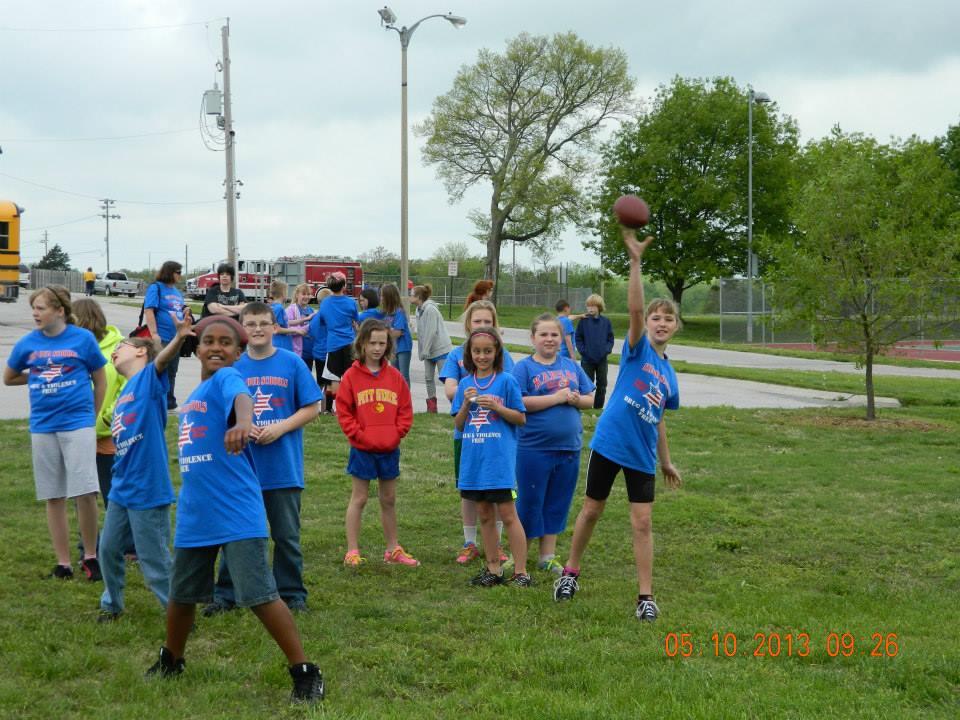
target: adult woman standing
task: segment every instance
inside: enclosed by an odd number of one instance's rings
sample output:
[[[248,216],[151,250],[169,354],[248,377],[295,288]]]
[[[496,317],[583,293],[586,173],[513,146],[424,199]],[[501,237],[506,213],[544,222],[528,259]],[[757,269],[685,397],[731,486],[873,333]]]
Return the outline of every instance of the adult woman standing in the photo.
[[[424,365],[427,397],[426,404],[428,413],[437,413],[437,398],[435,377],[453,346],[443,320],[442,314],[435,302],[431,299],[432,289],[430,284],[414,286],[411,299],[417,307],[416,316],[417,320],[418,354]]]
[[[171,313],[179,320],[183,320],[184,298],[176,286],[182,275],[182,265],[175,261],[165,261],[156,275],[155,282],[148,287],[144,301],[144,320],[158,349],[171,341],[176,336],[176,328]],[[170,362],[167,368],[169,387],[167,398],[167,410],[176,409],[175,382],[180,359],[178,354]]]

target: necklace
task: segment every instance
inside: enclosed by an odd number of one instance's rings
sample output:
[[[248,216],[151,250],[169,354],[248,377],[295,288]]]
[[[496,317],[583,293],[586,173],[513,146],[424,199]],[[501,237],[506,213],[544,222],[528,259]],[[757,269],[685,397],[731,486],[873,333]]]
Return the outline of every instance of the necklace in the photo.
[[[474,373],[473,376],[474,383],[478,391],[486,390],[492,385],[496,377],[496,373],[491,374],[489,382],[485,385],[481,386],[478,380],[476,373]]]

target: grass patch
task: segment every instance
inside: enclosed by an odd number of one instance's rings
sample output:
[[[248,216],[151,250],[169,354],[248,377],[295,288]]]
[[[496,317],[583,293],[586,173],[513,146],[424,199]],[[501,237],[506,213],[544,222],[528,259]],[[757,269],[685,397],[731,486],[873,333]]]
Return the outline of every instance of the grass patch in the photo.
[[[940,406],[886,411],[881,423],[863,424],[858,411],[683,409],[669,417],[671,448],[686,485],[673,494],[657,487],[655,585],[664,615],[650,627],[632,619],[635,588],[625,491],[618,482],[585,559],[582,590],[572,603],[558,605],[551,600],[551,577],[537,573],[537,588],[477,590],[466,585],[474,570],[452,562],[460,543],[458,501],[451,483],[450,418],[419,415],[404,447],[398,506],[402,542],[424,562],[420,569],[387,568],[378,561],[383,545],[375,499],[367,509],[361,545],[370,562],[358,572],[343,569],[347,445],[334,421],[325,417],[307,428],[303,539],[312,612],[297,617],[309,654],[323,666],[330,694],[324,707],[311,712],[286,705],[289,684],[281,654],[248,612],[201,620],[187,647],[188,672],[176,682],[147,682],[141,677],[163,638],[163,614],[134,567],[128,573],[128,612],[110,627],[95,624],[100,585],[40,579],[53,563],[42,507],[34,500],[26,422],[2,422],[0,496],[5,515],[0,534],[10,551],[0,573],[4,612],[0,617],[0,649],[7,670],[0,678],[0,716],[23,718],[151,717],[298,718],[548,717],[629,718],[655,713],[663,717],[955,717],[960,697],[958,613],[960,480],[957,412]],[[756,633],[809,634],[810,655],[753,657]],[[688,659],[666,657],[668,633],[689,633],[694,653]],[[897,633],[897,657],[871,657],[873,633]],[[826,646],[831,632],[854,637],[855,653],[831,657]],[[737,635],[736,657],[714,657],[712,633]],[[595,428],[596,414],[584,413],[586,435]],[[569,532],[560,539],[561,554],[569,549]],[[573,513],[582,499],[582,473]]]

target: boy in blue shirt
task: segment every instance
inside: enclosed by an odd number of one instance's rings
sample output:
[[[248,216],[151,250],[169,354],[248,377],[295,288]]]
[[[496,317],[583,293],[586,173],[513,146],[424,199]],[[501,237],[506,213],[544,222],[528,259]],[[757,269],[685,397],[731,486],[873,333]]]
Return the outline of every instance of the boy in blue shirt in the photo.
[[[566,357],[576,360],[576,354],[573,343],[574,330],[573,320],[580,316],[570,316],[570,304],[564,299],[559,299],[555,305],[556,315],[562,331],[562,340],[559,352],[560,357]]]
[[[320,669],[306,659],[293,617],[279,596],[267,559],[267,522],[261,491],[248,442],[253,434],[254,401],[242,377],[232,366],[239,358],[247,339],[242,325],[225,316],[210,316],[197,324],[198,348],[202,382],[178,410],[180,417],[178,444],[182,485],[177,510],[177,520],[167,617],[166,641],[148,675],[175,676],[183,672],[186,641],[194,622],[196,604],[213,601],[215,561],[220,550],[230,564],[237,606],[249,606],[285,654],[293,682],[292,702],[314,702],[324,699],[324,685]]]
[[[254,399],[253,412],[252,451],[274,547],[273,574],[279,595],[292,611],[307,610],[307,592],[303,582],[303,557],[300,544],[300,518],[301,494],[304,487],[303,426],[318,416],[322,392],[305,364],[292,352],[273,347],[276,324],[270,308],[263,303],[253,302],[246,305],[240,314],[240,321],[249,338],[247,349],[234,366],[243,378]],[[214,594],[214,602],[202,610],[207,617],[236,608],[234,591],[227,563],[223,557]]]
[[[166,398],[169,387],[167,367],[171,359],[179,353],[183,340],[191,334],[191,317],[188,313],[183,320],[175,319],[176,333],[158,354],[153,341],[143,338],[128,338],[117,344],[111,359],[117,370],[127,381],[115,404],[111,430],[116,449],[112,472],[112,481],[100,545],[100,556],[105,588],[101,598],[99,622],[108,622],[118,619],[124,610],[125,548],[135,547],[144,579],[163,607],[167,606],[170,578],[171,557],[169,548],[170,528],[170,506],[175,499],[170,477],[168,453],[164,434],[167,422]]]

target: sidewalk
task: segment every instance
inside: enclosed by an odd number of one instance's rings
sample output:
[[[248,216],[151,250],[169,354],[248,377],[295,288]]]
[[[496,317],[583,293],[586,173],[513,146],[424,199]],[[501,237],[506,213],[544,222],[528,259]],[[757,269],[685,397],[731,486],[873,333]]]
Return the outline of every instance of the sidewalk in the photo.
[[[769,384],[681,373],[679,378],[682,406],[695,407],[727,406],[741,408],[849,407],[866,405],[864,396],[843,396],[833,393]],[[809,360],[724,350],[717,350],[671,345],[669,355],[673,359],[699,363],[743,367],[826,371],[861,372],[850,363]],[[24,295],[17,303],[0,303],[0,360],[5,364],[14,343],[34,327],[27,299]],[[0,419],[26,419],[30,413],[26,387],[0,386]],[[139,315],[139,307],[125,306],[120,299],[98,298],[109,324],[116,325],[125,335],[135,326]],[[177,399],[183,401],[200,382],[200,367],[196,357],[181,359],[176,386]],[[426,412],[425,373],[414,346],[411,367],[411,388],[415,412]],[[875,366],[875,374],[960,378],[960,371]],[[509,344],[529,345],[528,330],[505,328],[502,333]],[[450,405],[438,384],[438,408],[440,413],[449,414]],[[463,337],[463,327],[461,323],[447,322],[447,327],[452,337]],[[894,399],[876,398],[878,407],[895,407],[900,404]],[[616,380],[618,367],[610,365],[608,397]],[[622,339],[616,341],[615,352],[619,352],[622,345]],[[513,353],[515,360],[525,356],[520,353]]]
[[[676,342],[669,345],[668,352],[670,359],[692,363],[746,368],[796,370],[826,372],[830,371],[862,374],[863,370],[851,362],[798,358],[743,351],[684,346],[681,333]],[[928,368],[914,368],[874,364],[874,375],[925,377],[931,378],[960,379],[960,367],[956,370]],[[501,332],[507,344],[530,345],[529,330],[502,327]],[[451,337],[464,337],[463,323],[447,322],[446,326]],[[614,344],[614,353],[621,353],[624,338],[617,338]]]

